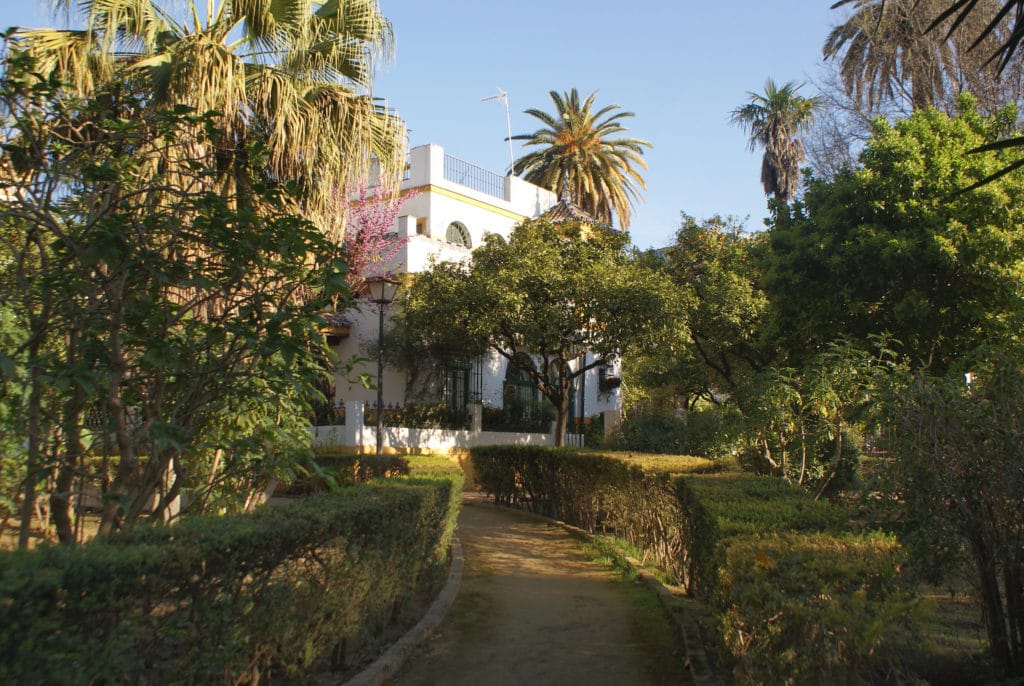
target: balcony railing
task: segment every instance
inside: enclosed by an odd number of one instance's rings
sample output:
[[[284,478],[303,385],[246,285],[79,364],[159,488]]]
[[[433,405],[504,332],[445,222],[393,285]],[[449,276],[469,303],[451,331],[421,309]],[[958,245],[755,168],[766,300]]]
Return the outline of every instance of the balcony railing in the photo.
[[[505,180],[503,176],[497,174],[449,155],[445,153],[444,162],[444,179],[467,187],[482,193],[498,198],[504,199],[504,188]]]

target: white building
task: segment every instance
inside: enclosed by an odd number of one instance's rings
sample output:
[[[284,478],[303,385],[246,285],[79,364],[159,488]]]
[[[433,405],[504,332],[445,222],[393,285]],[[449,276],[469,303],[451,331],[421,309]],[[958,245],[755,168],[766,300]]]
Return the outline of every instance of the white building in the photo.
[[[493,233],[507,239],[514,227],[524,220],[539,217],[559,202],[554,193],[510,175],[499,175],[448,155],[440,146],[428,145],[412,148],[400,191],[417,193],[405,201],[395,227],[397,234],[408,239],[396,260],[395,273],[424,271],[433,261],[471,260],[472,249],[481,245],[486,235]],[[525,385],[521,377],[498,353],[490,352],[478,358],[434,373],[426,380],[412,370],[384,367],[383,392],[385,405],[395,406],[413,402],[432,401],[460,409],[472,404],[501,409],[508,384]],[[376,359],[370,360],[378,340],[378,312],[375,305],[363,304],[360,311],[345,312],[348,326],[338,330],[335,350],[341,362],[357,357],[365,358],[350,371],[341,370],[336,377],[335,401],[338,406],[361,400],[372,407],[376,401],[376,390],[364,388],[358,379],[361,373],[376,379]],[[591,369],[575,391],[572,416],[592,417],[607,411],[617,415],[622,403],[618,387],[606,379],[618,380],[617,366]]]

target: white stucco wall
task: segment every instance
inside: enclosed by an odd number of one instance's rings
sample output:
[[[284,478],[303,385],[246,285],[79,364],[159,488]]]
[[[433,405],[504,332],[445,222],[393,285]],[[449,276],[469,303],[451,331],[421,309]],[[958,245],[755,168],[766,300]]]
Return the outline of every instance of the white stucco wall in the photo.
[[[488,233],[495,233],[507,239],[514,227],[525,219],[539,216],[557,202],[556,194],[514,177],[496,175],[460,161],[460,170],[483,177],[491,188],[500,189],[500,197],[445,178],[445,150],[439,146],[425,145],[411,150],[408,177],[401,184],[402,192],[415,191],[405,202],[396,223],[396,232],[409,239],[396,258],[392,269],[396,273],[424,271],[434,261],[470,260],[473,249],[480,246]],[[357,380],[362,372],[376,379],[376,348],[378,333],[378,316],[375,304],[364,304],[361,310],[346,312],[352,322],[351,335],[334,348],[339,362],[364,357],[349,374],[337,374],[336,402],[347,400],[376,401],[376,391],[363,388]],[[492,350],[483,359],[482,405],[501,407],[507,360]],[[595,368],[586,374],[583,405],[587,417],[620,407],[619,389],[603,394],[599,388],[599,370]],[[385,367],[383,387],[385,404],[399,404],[404,401],[406,386],[405,371]],[[467,248],[447,242],[447,229],[452,222],[459,222],[468,230],[471,246]],[[581,407],[577,396],[576,411]]]

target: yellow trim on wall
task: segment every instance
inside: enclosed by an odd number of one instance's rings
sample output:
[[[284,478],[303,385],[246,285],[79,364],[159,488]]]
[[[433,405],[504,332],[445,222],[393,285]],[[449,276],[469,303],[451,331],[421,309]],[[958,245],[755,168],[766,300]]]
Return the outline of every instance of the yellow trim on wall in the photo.
[[[418,191],[421,193],[434,193],[454,199],[479,208],[484,209],[508,218],[519,221],[527,218],[527,215],[514,212],[505,209],[445,188],[432,184],[406,189],[403,194],[413,191]]]

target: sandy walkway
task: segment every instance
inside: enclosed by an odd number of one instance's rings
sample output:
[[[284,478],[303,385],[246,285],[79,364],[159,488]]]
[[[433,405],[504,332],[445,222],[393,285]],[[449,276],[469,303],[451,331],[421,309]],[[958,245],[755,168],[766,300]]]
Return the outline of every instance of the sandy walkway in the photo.
[[[524,515],[485,506],[466,505],[460,517],[458,534],[463,546],[466,565],[459,597],[438,630],[411,657],[393,682],[402,686],[514,685],[633,686],[687,683],[680,655],[668,638],[652,642],[651,612],[638,609],[635,593],[614,571],[589,561],[564,529]],[[654,627],[655,634],[670,635],[668,618],[663,626]]]

